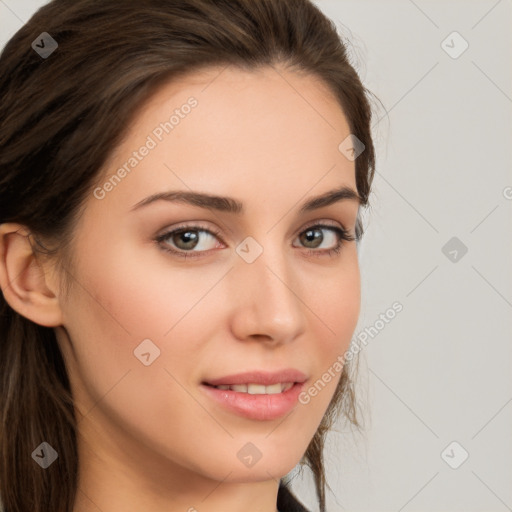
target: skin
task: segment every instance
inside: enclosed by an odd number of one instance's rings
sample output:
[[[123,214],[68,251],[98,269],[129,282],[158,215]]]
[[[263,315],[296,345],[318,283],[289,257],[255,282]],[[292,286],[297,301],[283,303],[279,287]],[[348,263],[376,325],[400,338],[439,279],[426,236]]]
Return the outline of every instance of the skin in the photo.
[[[307,213],[299,213],[300,206],[308,199],[344,185],[355,190],[355,165],[337,147],[350,133],[348,123],[336,99],[319,79],[282,68],[254,71],[210,69],[162,86],[140,111],[125,138],[103,170],[103,184],[171,113],[193,95],[199,103],[105,198],[87,197],[84,212],[74,232],[72,286],[67,297],[59,287],[59,275],[51,263],[34,258],[21,225],[0,225],[1,255],[0,277],[3,293],[12,308],[39,324],[54,327],[68,370],[77,407],[80,465],[79,489],[74,512],[194,511],[203,512],[275,511],[279,478],[290,472],[302,457],[325,412],[339,380],[340,372],[307,404],[298,404],[288,416],[269,421],[252,420],[227,411],[200,392],[202,380],[255,369],[276,370],[293,367],[308,375],[307,389],[347,350],[360,310],[360,280],[356,242],[343,240],[340,253],[319,255],[337,244],[336,232],[320,229],[325,238],[319,248],[298,236],[316,222],[345,227],[353,236],[359,202],[350,199]],[[235,198],[244,204],[245,214],[237,216],[176,202],[158,201],[131,212],[131,208],[149,195],[170,190],[190,190]],[[157,235],[186,223],[220,231],[220,240],[200,231],[201,245],[190,252],[204,250],[201,257],[184,259],[168,253],[154,240]],[[261,245],[263,253],[250,265],[234,249],[249,235]],[[150,339],[162,351],[148,367],[133,355],[143,339]],[[255,465],[246,468],[236,454],[249,441],[263,454]]]

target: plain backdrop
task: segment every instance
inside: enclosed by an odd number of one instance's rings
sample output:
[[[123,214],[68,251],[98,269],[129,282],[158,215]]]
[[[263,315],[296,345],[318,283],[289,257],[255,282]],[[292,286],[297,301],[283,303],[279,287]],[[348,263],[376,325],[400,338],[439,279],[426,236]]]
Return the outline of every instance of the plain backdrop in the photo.
[[[512,30],[512,2],[504,0],[443,1],[423,0],[316,0],[316,4],[331,18],[348,42],[351,58],[365,85],[377,96],[373,126],[378,158],[370,209],[365,214],[366,231],[359,249],[363,288],[361,317],[353,339],[368,337],[360,346],[357,392],[365,429],[359,435],[340,422],[328,438],[326,452],[329,511],[407,512],[418,511],[512,511],[512,169]],[[4,44],[45,1],[0,0],[0,47]],[[292,488],[311,510],[318,510],[310,472],[293,472]],[[390,320],[387,311],[396,302],[404,308]]]

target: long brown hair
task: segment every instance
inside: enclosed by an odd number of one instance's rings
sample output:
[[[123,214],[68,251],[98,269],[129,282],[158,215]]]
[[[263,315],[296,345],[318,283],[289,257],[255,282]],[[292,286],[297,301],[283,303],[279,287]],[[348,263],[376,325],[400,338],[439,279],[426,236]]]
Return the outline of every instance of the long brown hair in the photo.
[[[347,118],[351,131],[366,147],[355,162],[357,190],[366,206],[374,173],[374,149],[370,128],[371,112],[369,94],[350,63],[345,46],[333,23],[309,0],[54,0],[43,7],[9,40],[0,57],[0,223],[13,222],[27,226],[31,233],[55,248],[53,254],[62,258],[84,203],[104,163],[123,136],[138,110],[161,83],[206,67],[231,65],[249,69],[278,63],[320,77],[334,93]],[[0,293],[0,495],[6,512],[72,512],[77,490],[78,464],[75,415],[68,377],[53,329],[35,324],[12,309]],[[313,471],[320,510],[325,511],[324,436],[341,410],[353,424],[358,425],[352,384],[347,363],[327,412],[300,462]],[[45,472],[32,460],[31,454],[43,440],[58,449],[58,462]],[[45,31],[59,44],[53,53],[44,59],[31,44]],[[361,222],[355,234],[362,235]],[[43,251],[42,246],[34,245],[34,250]]]

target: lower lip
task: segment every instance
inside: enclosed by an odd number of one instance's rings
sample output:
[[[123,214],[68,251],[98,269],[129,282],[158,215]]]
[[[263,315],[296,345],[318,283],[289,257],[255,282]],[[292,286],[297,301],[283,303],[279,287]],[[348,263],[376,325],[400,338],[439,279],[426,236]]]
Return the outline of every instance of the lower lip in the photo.
[[[223,390],[202,384],[201,387],[207,395],[222,405],[230,411],[245,417],[256,420],[271,420],[279,418],[290,412],[296,405],[300,394],[304,386],[304,383],[295,383],[289,390],[275,394],[253,394],[238,392],[231,390]]]

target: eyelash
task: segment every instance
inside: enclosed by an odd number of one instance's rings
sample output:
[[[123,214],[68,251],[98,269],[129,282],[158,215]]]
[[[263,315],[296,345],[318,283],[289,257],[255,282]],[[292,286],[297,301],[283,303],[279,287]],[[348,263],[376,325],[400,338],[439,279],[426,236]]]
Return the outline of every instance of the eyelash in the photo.
[[[168,244],[164,244],[165,240],[178,233],[190,231],[206,232],[218,239],[223,243],[225,243],[220,235],[220,231],[211,229],[205,226],[197,225],[180,226],[157,236],[154,240],[158,243],[163,250],[184,259],[202,257],[203,254],[210,251],[189,251],[177,250],[170,248]],[[338,242],[335,247],[330,249],[318,250],[311,249],[307,250],[307,256],[312,256],[317,257],[328,256],[333,257],[340,252],[345,241],[356,241],[355,237],[348,233],[346,229],[337,226],[322,224],[314,224],[305,228],[298,234],[302,234],[308,230],[319,229],[327,229],[335,232],[338,236]]]

